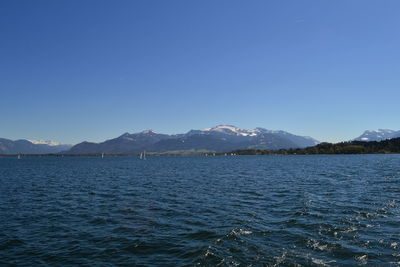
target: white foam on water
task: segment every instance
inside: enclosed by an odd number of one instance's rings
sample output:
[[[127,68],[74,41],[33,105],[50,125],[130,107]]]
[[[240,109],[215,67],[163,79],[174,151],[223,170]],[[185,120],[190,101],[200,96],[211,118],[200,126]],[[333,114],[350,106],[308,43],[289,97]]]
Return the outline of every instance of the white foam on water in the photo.
[[[359,264],[366,265],[368,262],[368,256],[366,255],[362,255],[360,256],[356,256],[355,259],[361,263]]]
[[[311,258],[311,261],[315,264],[322,266],[331,266],[328,264],[333,263],[337,262],[333,260],[329,261],[325,261],[321,259],[313,258]]]
[[[239,228],[240,229],[235,229],[231,230],[231,231],[228,235],[228,236],[235,235],[233,236],[242,235],[249,235],[253,233],[252,231],[246,230]]]
[[[273,267],[278,266],[284,262],[286,257],[287,253],[285,250],[280,257],[274,257],[274,258],[276,261],[276,263],[271,266],[275,266]]]
[[[329,250],[328,247],[328,245],[323,245],[321,244],[317,241],[313,239],[311,239],[307,241],[308,246],[315,250],[325,251]]]

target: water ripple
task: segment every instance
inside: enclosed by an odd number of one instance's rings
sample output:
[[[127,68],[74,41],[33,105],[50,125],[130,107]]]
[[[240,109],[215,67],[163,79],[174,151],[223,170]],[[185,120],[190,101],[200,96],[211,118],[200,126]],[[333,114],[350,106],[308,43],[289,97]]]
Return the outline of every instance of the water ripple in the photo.
[[[0,265],[10,266],[47,265],[67,265],[206,266],[334,266],[343,265],[400,266],[400,201],[398,197],[400,190],[400,155],[344,155],[339,156],[293,156],[181,157],[149,157],[147,161],[126,157],[94,158],[25,158],[19,161],[11,158],[0,158]]]

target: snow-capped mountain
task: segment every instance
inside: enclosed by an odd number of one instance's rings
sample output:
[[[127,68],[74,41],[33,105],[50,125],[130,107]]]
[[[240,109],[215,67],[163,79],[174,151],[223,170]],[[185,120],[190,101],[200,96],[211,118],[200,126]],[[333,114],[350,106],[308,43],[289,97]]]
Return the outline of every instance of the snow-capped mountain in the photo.
[[[25,140],[17,140],[13,141],[8,139],[0,138],[0,154],[42,154],[57,153],[68,150],[73,146],[71,145],[66,145],[51,141]]]
[[[273,131],[262,128],[258,128],[250,130],[240,128],[230,125],[220,125],[211,128],[207,128],[203,130],[191,130],[184,134],[169,135],[156,133],[150,130],[132,134],[126,133],[116,138],[99,143],[83,142],[71,148],[68,153],[78,154],[93,153],[137,153],[145,150],[149,152],[159,152],[189,150],[206,150],[220,152],[225,152],[240,149],[273,149],[296,148],[302,148],[315,145],[320,142],[310,137],[306,137],[295,135],[282,131]]]
[[[43,140],[28,139],[26,140],[34,144],[39,144],[51,146],[58,146],[62,145],[61,143],[53,141],[47,140],[45,141]]]
[[[202,131],[207,132],[214,132],[232,135],[241,136],[255,136],[259,133],[258,132],[257,130],[249,130],[240,128],[230,125],[219,125],[212,128],[207,128]]]
[[[270,149],[278,149],[286,147],[303,147],[314,146],[320,142],[310,137],[304,136],[298,136],[284,131],[278,130],[268,130],[264,128],[259,127],[251,130],[240,128],[230,125],[220,125],[212,128],[207,128],[202,131],[190,131],[193,133],[207,135],[222,136],[226,139],[233,141],[237,141],[250,140],[256,143],[259,143],[260,146],[264,146]],[[280,145],[276,144],[278,140],[272,141],[277,138],[282,139],[283,143]],[[292,144],[288,145],[290,141]],[[275,145],[277,147],[270,147]],[[286,145],[282,144],[286,142]]]
[[[384,140],[389,139],[400,137],[400,131],[396,131],[388,129],[379,129],[376,131],[372,130],[368,130],[366,131],[360,136],[354,139],[356,141],[363,141],[367,142],[372,141],[380,141]]]

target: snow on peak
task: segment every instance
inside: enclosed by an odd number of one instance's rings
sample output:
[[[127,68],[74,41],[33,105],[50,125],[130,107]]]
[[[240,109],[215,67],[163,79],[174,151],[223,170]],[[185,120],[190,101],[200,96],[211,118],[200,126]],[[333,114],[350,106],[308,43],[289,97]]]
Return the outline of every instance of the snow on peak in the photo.
[[[256,136],[258,132],[257,130],[250,130],[239,128],[235,126],[229,125],[219,125],[212,128],[207,128],[203,130],[206,131],[211,131],[216,132],[227,133],[236,135],[241,136]]]
[[[52,146],[57,146],[61,145],[61,143],[53,141],[47,140],[46,141],[42,140],[28,139],[27,141],[31,142],[33,144],[38,144]]]
[[[395,132],[394,130],[386,129],[380,129],[376,130],[367,130],[363,133],[366,134],[391,134]]]
[[[360,136],[354,139],[354,140],[363,141],[379,141],[394,138],[396,138],[400,136],[400,131],[398,131],[387,129],[379,129],[377,130],[367,130]]]
[[[269,134],[273,134],[288,135],[289,133],[279,130],[268,130],[264,128],[259,127],[252,130],[245,129],[230,125],[219,125],[212,128],[207,128],[203,130],[206,131],[211,131],[225,133],[231,134],[235,134],[239,136],[256,136],[260,134],[268,133]]]
[[[395,132],[394,130],[386,129],[378,129],[378,132],[391,134]]]
[[[154,134],[155,132],[153,130],[149,129],[150,130],[145,130],[139,133],[144,134]]]

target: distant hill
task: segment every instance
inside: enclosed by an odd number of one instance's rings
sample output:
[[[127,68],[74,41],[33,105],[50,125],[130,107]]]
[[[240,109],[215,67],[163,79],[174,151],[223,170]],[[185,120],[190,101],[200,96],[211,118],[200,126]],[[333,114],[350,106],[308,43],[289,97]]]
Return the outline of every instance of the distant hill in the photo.
[[[220,125],[215,127],[202,130],[192,130],[184,134],[169,135],[156,133],[150,130],[132,134],[126,133],[116,138],[99,143],[83,142],[74,146],[65,153],[76,154],[99,153],[139,153],[143,151],[152,152],[184,151],[193,150],[202,150],[220,152],[224,152],[239,149],[245,149],[252,148],[277,150],[275,149],[302,148],[320,143],[314,138],[295,135],[282,131],[273,131],[262,128],[258,128],[251,130],[244,129],[229,125]]]
[[[14,141],[8,139],[0,138],[0,154],[42,154],[57,153],[68,150],[73,146],[70,145],[66,145],[51,141],[31,140],[18,140]]]
[[[367,142],[368,141],[379,141],[396,138],[400,137],[400,131],[391,130],[387,129],[378,129],[377,131],[369,130],[365,131],[362,135],[354,139],[354,141],[363,141]]]
[[[361,154],[394,153],[400,153],[400,138],[391,139],[380,141],[372,141],[368,142],[362,141],[358,141],[344,142],[335,144],[327,143],[321,143],[315,146],[299,149],[284,149],[276,151],[266,150],[243,150],[235,151],[236,154],[243,155],[248,155],[283,154]]]

